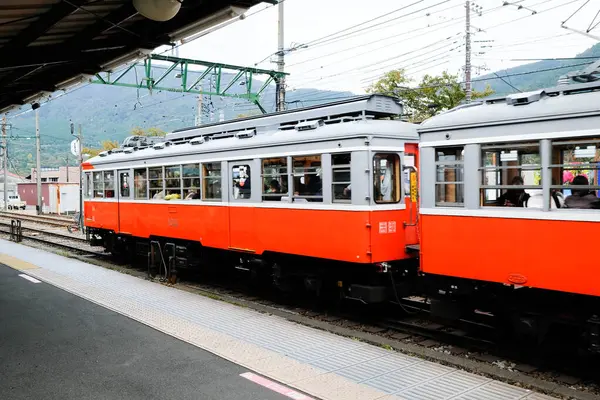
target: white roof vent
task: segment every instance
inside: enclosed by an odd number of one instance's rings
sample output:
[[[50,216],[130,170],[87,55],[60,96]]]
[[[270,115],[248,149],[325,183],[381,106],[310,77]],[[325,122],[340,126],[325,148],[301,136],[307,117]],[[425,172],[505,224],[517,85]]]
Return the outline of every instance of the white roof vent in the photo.
[[[155,143],[153,146],[153,148],[156,150],[165,149],[163,148],[170,146],[172,143],[169,141],[165,141],[167,142],[163,142]]]
[[[324,124],[323,120],[315,120],[311,121],[307,121],[301,122],[295,125],[295,128],[297,131],[314,130],[324,125]]]
[[[235,137],[241,139],[253,137],[255,134],[255,130],[253,129],[251,130],[246,130],[238,132],[235,133]]]
[[[523,105],[532,103],[538,101],[545,96],[545,90],[540,90],[536,91],[528,92],[512,94],[507,96],[506,99],[507,104],[512,105]]]
[[[136,149],[129,147],[131,148],[126,148],[124,149],[124,153],[129,154],[134,152],[135,150]]]
[[[110,153],[107,151],[103,151],[98,154],[100,157],[104,157],[108,155]]]
[[[205,143],[205,138],[201,136],[201,137],[194,138],[189,141],[190,144],[193,145],[197,145]]]

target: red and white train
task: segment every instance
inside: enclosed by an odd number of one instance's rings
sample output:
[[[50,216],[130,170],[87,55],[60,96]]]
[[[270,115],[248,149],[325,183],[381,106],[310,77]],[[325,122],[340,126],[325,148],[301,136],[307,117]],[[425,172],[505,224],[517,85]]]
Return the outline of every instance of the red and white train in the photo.
[[[568,85],[471,103],[449,111],[416,125],[400,121],[403,108],[390,97],[376,95],[320,106],[172,132],[165,141],[143,149],[123,148],[99,156],[86,163],[85,223],[96,242],[115,252],[168,252],[172,267],[198,265],[202,259],[223,256],[239,268],[271,276],[277,285],[299,277],[311,290],[333,285],[347,297],[373,304],[416,293],[425,294],[431,300],[431,313],[456,319],[482,310],[539,338],[557,324],[570,324],[591,350],[600,351],[600,266],[594,244],[600,213],[598,200],[600,161],[600,82]]]

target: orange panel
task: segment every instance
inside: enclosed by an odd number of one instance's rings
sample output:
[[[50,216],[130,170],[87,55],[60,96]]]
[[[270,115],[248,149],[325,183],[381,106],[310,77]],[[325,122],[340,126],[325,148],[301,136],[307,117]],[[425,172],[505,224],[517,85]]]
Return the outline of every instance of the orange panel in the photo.
[[[89,201],[85,201],[84,206],[85,225],[88,227],[92,227],[112,230],[116,232],[118,231],[118,202]]]
[[[232,249],[255,252],[261,248],[259,239],[257,236],[257,224],[270,224],[269,220],[262,220],[256,217],[257,211],[256,207],[228,207],[229,211],[230,233],[230,243],[229,245]]]
[[[573,238],[588,238],[593,242],[599,224],[591,222],[578,222],[493,218],[445,216],[422,215],[421,265],[424,272],[433,274],[446,275],[502,283],[511,283],[546,289],[599,296],[600,292],[597,252],[591,251],[591,247],[584,245],[579,252]]]
[[[406,242],[404,224],[408,215],[406,210],[393,210],[389,211],[371,211],[371,239],[373,258],[373,262],[379,262],[396,260],[405,258],[405,246]]]

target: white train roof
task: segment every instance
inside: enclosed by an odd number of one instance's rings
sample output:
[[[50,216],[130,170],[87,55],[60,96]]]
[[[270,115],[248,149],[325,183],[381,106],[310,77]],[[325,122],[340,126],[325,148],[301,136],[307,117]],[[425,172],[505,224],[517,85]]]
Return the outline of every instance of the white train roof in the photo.
[[[299,123],[297,128],[287,129],[275,129],[259,134],[243,134],[250,131],[244,131],[240,134],[223,138],[206,140],[202,136],[190,141],[178,143],[166,142],[149,147],[136,150],[132,149],[117,149],[92,158],[88,162],[94,165],[99,165],[151,159],[161,157],[180,156],[192,154],[200,154],[252,149],[256,148],[259,155],[265,149],[284,146],[288,147],[307,143],[369,136],[398,139],[414,142],[418,141],[417,125],[401,121],[385,120],[373,120],[363,119],[326,125],[318,122]],[[308,126],[308,130],[303,129]]]
[[[419,132],[422,133],[482,126],[509,124],[598,115],[600,114],[600,82],[566,85],[525,93],[518,93],[504,97],[487,99],[460,106],[426,120],[419,126]]]

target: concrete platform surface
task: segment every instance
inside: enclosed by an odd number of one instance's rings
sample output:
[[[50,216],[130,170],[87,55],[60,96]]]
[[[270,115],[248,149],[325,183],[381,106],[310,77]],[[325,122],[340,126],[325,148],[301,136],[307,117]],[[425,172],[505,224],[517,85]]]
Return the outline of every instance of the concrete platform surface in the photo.
[[[250,371],[197,347],[174,338],[115,312],[50,285],[20,275],[19,271],[0,265],[0,400],[26,399],[95,400],[205,399],[210,400],[233,399],[239,400],[256,399],[280,400],[289,398],[240,376]]]
[[[399,400],[459,400],[510,400],[514,399],[543,400],[552,398],[518,387],[509,385],[483,377],[332,334],[302,326],[278,317],[264,314],[85,263],[7,241],[0,241],[0,262],[22,270],[29,275],[68,291],[210,352],[272,379],[323,400]]]

